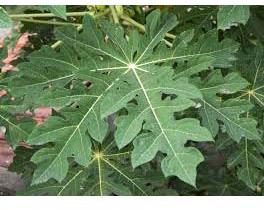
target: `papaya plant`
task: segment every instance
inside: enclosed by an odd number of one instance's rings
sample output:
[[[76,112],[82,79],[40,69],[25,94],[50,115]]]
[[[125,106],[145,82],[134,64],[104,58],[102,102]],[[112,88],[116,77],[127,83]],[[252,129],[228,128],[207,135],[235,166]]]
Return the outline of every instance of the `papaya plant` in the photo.
[[[16,71],[1,72],[0,89],[8,93],[0,97],[0,124],[6,129],[5,137],[18,155],[14,159],[11,169],[23,176],[27,186],[16,194],[23,195],[215,195],[261,195],[264,177],[263,150],[264,67],[263,62],[263,38],[254,24],[263,23],[262,6],[169,6],[165,7],[97,6],[78,7],[74,6],[55,6],[35,7],[40,11],[51,11],[42,13],[30,12],[24,9],[25,14],[14,14],[8,6],[0,11],[1,27],[16,21],[22,21],[23,29],[32,31],[31,25],[37,23],[53,27],[48,29],[52,34],[51,40],[27,52],[20,60],[16,60]],[[36,123],[32,114],[38,107],[49,107],[53,112],[41,123]],[[7,56],[7,45],[0,49],[1,61]],[[28,153],[27,158],[22,158],[23,153]]]

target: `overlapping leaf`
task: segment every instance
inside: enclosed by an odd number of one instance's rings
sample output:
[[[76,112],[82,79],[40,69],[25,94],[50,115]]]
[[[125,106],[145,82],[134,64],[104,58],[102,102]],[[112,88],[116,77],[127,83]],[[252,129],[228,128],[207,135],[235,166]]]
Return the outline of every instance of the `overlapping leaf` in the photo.
[[[90,58],[88,55],[79,55],[71,50],[62,48],[58,53],[48,47],[44,47],[39,51],[31,54],[30,61],[19,65],[19,73],[9,82],[11,91],[16,97],[24,97],[24,104],[31,108],[42,106],[50,106],[59,111],[62,117],[52,117],[42,125],[36,128],[27,139],[29,144],[40,145],[50,142],[55,142],[55,148],[45,148],[36,153],[32,160],[38,164],[33,181],[34,184],[46,181],[51,178],[55,178],[60,181],[64,179],[68,171],[67,157],[75,156],[75,160],[82,165],[86,165],[90,158],[90,147],[91,145],[90,138],[86,133],[88,129],[89,135],[101,143],[107,132],[107,123],[99,118],[99,106],[103,91],[108,88],[118,74],[104,75],[94,77],[93,70],[97,69],[98,60]],[[87,82],[77,81],[82,72],[92,72],[88,75],[82,75],[82,79]],[[93,89],[88,88],[90,81],[93,81],[92,85]],[[32,97],[38,97],[38,100],[32,101]],[[102,62],[106,68],[110,64]],[[61,109],[64,107],[72,107],[69,109]],[[78,55],[82,58],[78,60]],[[80,149],[84,153],[79,153]]]
[[[228,133],[231,138],[238,142],[239,142],[241,138],[256,139],[260,139],[260,138],[256,129],[257,122],[252,118],[239,117],[241,114],[245,113],[250,110],[254,106],[246,100],[237,99],[233,99],[221,100],[223,99],[216,94],[222,94],[222,96],[235,93],[240,90],[248,86],[249,84],[248,82],[236,73],[230,73],[223,78],[221,71],[215,71],[209,75],[207,79],[200,84],[201,88],[200,89],[204,96],[204,99],[202,99],[202,107],[200,113],[203,119],[203,123],[211,132],[215,136],[219,130],[219,126],[218,121],[224,122],[224,127],[222,127],[222,131]]]
[[[248,90],[242,94],[244,98],[245,97],[247,98],[251,101],[254,102],[263,108],[264,106],[264,53],[263,46],[259,43],[256,47],[248,46],[246,51],[244,53],[240,52],[240,57],[242,61],[240,63],[236,62],[236,67],[241,71],[242,75],[249,80],[251,85],[250,85]]]
[[[222,168],[219,169],[215,171],[210,169],[211,168],[205,168],[204,171],[206,171],[205,174],[198,174],[200,175],[198,179],[200,186],[201,189],[205,189],[206,195],[219,196],[242,196],[246,194],[247,195],[256,195],[255,192],[251,191],[250,189],[245,187],[245,185],[242,181],[238,180],[236,176],[226,169]]]
[[[150,166],[147,172],[141,168],[134,171],[130,166],[129,161],[129,157],[131,152],[126,150],[119,152],[112,142],[109,143],[105,144],[100,150],[93,150],[93,157],[87,165],[86,167],[77,167],[72,165],[67,177],[60,183],[52,180],[44,184],[42,184],[28,188],[25,192],[21,192],[21,194],[26,195],[100,195],[152,195],[159,194],[160,190],[164,194],[168,194],[172,195],[177,193],[176,191],[167,187],[167,180],[165,180],[161,173],[154,171]]]
[[[232,26],[236,26],[241,23],[245,25],[247,22],[249,18],[250,14],[250,10],[249,6],[245,5],[226,5],[222,6],[219,6],[219,10],[217,16],[217,28],[220,29],[224,30],[228,29]]]
[[[40,97],[39,105],[48,105],[57,108],[68,106],[70,107],[60,109],[61,117],[51,117],[42,125],[36,128],[31,134],[28,139],[28,143],[36,145],[40,145],[50,142],[55,142],[55,147],[50,148],[48,147],[40,150],[32,157],[32,161],[38,164],[39,166],[35,172],[33,183],[39,183],[44,182],[51,178],[54,178],[61,181],[65,178],[68,168],[67,158],[73,156],[75,157],[76,162],[82,165],[87,165],[91,157],[91,137],[101,143],[103,139],[104,139],[108,129],[107,123],[99,118],[99,105],[104,90],[110,85],[109,81],[111,77],[102,77],[92,81],[95,83],[91,85],[94,87],[91,90],[83,85],[80,87],[79,83],[72,83],[72,89],[61,89],[57,88],[46,92]],[[87,79],[91,78],[92,74],[85,78]],[[89,136],[87,133],[89,130]]]
[[[14,78],[9,82],[9,86],[10,90],[15,97],[20,97],[25,96],[25,104],[28,100],[30,105],[32,103],[32,98],[41,95],[42,91],[50,87],[63,87],[71,81],[73,77],[73,72],[79,70],[79,62],[76,55],[68,49],[61,48],[60,53],[56,53],[54,50],[47,46],[43,46],[41,50],[33,52],[29,57],[29,62],[20,63],[18,66],[19,72],[17,72]]]
[[[86,133],[88,129],[89,135],[101,143],[107,132],[107,125],[105,121],[100,120],[99,111],[99,106],[103,91],[110,86],[111,82],[113,82],[116,74],[96,76],[96,79],[93,75],[98,66],[103,66],[107,69],[110,65],[107,61],[99,63],[100,58],[93,58],[86,52],[82,54],[65,47],[60,48],[60,52],[56,52],[50,48],[44,46],[42,49],[31,54],[29,58],[29,62],[21,63],[18,67],[20,71],[9,81],[10,90],[15,97],[24,97],[24,104],[31,108],[42,106],[50,106],[59,111],[63,117],[53,117],[44,124],[36,128],[31,135],[27,139],[29,144],[40,145],[50,142],[55,142],[55,147],[49,148],[45,148],[36,153],[32,160],[39,165],[34,176],[33,183],[38,183],[46,181],[51,178],[55,178],[60,181],[64,179],[67,173],[68,167],[67,158],[74,155],[77,162],[83,165],[87,165],[90,158],[90,147],[91,145],[90,138]],[[92,72],[81,77],[85,81],[82,86],[82,81],[75,81],[82,72]],[[69,105],[71,109],[60,110],[60,109]],[[91,81],[93,82],[91,91],[88,86]],[[39,100],[31,100],[37,96]],[[85,152],[79,154],[80,150]]]
[[[221,68],[227,68],[232,66],[232,62],[236,59],[234,55],[237,51],[239,47],[239,43],[236,42],[231,39],[227,38],[218,43],[218,36],[216,30],[211,30],[204,34],[199,37],[198,40],[194,39],[194,30],[188,30],[183,32],[178,36],[176,38],[174,42],[171,50],[167,51],[162,48],[162,53],[158,50],[150,57],[145,59],[140,66],[171,61],[182,61],[200,57],[207,56],[215,58],[215,63],[214,61],[213,66]]]
[[[171,8],[172,12],[177,15],[177,17],[179,21],[179,27],[175,28],[175,30],[181,32],[187,30],[191,28],[194,28],[198,30],[200,29],[211,30],[215,24],[216,16],[218,10],[218,6],[212,5],[188,5],[184,6],[175,6]]]
[[[259,187],[260,183],[263,179],[263,169],[264,169],[262,153],[263,153],[263,147],[259,147],[256,143],[246,140],[242,142],[241,142],[237,149],[233,153],[229,158],[228,163],[228,167],[232,168],[237,167],[237,174],[238,178],[244,182],[248,187],[255,191],[257,191]]]

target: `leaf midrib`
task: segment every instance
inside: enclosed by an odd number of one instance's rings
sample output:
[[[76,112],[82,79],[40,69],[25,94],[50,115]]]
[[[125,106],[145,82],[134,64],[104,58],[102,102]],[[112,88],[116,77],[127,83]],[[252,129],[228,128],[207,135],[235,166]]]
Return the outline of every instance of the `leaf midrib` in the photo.
[[[178,161],[186,176],[187,177],[188,177],[190,183],[192,183],[191,179],[188,174],[184,167],[184,166],[177,154],[173,147],[164,130],[161,124],[153,107],[148,95],[142,82],[139,76],[136,71],[136,69],[132,69],[133,72],[142,90],[149,105],[155,119],[156,120],[159,127],[161,131],[161,134],[163,134],[166,140],[174,155]]]

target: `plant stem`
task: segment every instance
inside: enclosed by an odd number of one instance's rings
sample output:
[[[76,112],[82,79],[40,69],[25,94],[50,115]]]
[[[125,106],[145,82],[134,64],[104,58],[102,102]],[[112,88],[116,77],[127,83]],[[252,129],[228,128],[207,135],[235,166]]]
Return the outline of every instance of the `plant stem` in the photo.
[[[121,15],[120,18],[128,22],[137,27],[143,31],[145,31],[145,29],[144,25],[141,24],[137,22],[131,18],[125,15]],[[173,39],[177,38],[176,37],[175,35],[168,33],[166,33],[166,37]]]
[[[137,22],[131,18],[127,16],[123,15],[121,16],[120,17],[120,18],[137,27],[143,31],[145,31],[145,29],[144,25],[141,24]]]
[[[22,18],[18,20],[21,20],[19,21],[26,22],[38,23],[42,24],[57,25],[68,25],[78,26],[82,25],[80,24],[65,22],[50,21],[40,20],[32,19]]]
[[[52,13],[35,13],[31,14],[10,14],[9,17],[13,19],[27,18],[42,17],[55,17],[57,16]],[[68,12],[67,11],[66,16],[73,16],[71,17],[78,16],[83,16],[88,15],[91,13],[87,11],[83,12]],[[109,9],[105,9],[104,12],[108,13],[109,11]]]
[[[117,14],[116,11],[115,7],[112,5],[109,6],[112,14],[113,18],[115,24],[119,24],[119,19]]]

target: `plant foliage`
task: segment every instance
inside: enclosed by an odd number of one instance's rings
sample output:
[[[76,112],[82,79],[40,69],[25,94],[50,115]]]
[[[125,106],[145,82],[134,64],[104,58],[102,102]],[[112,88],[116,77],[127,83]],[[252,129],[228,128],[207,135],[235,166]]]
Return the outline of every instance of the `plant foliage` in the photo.
[[[221,6],[204,8],[190,7],[184,12],[173,9],[165,12],[155,9],[149,12],[144,20],[144,33],[133,27],[126,27],[103,18],[97,21],[90,14],[83,17],[81,29],[71,25],[56,27],[54,32],[56,39],[61,41],[60,47],[55,50],[49,46],[44,46],[28,55],[26,61],[18,63],[18,71],[1,74],[0,88],[8,90],[8,96],[1,97],[0,118],[1,125],[7,128],[6,137],[15,148],[22,139],[34,149],[34,154],[24,164],[34,165],[28,173],[23,168],[21,172],[30,176],[30,186],[21,194],[30,195],[165,195],[192,194],[199,190],[232,194],[237,194],[232,189],[224,191],[219,190],[228,183],[239,183],[233,188],[241,189],[241,185],[248,185],[250,193],[260,193],[263,180],[263,109],[264,101],[263,48],[258,36],[245,38],[243,34],[241,39],[237,25],[247,34],[247,21],[251,18],[249,6]],[[16,117],[19,113],[39,107],[52,107],[52,115],[42,124],[37,126],[29,116]],[[223,164],[216,169],[210,163],[210,147],[216,154],[224,157]],[[195,15],[201,11],[203,25],[185,18],[189,13]],[[57,12],[49,8],[56,16],[66,19],[65,8],[59,8]],[[168,34],[176,32],[176,37],[172,40],[167,38]],[[218,183],[210,182],[215,177]],[[217,170],[222,170],[216,176]],[[209,183],[202,184],[207,179]],[[18,164],[15,160],[14,167]]]

